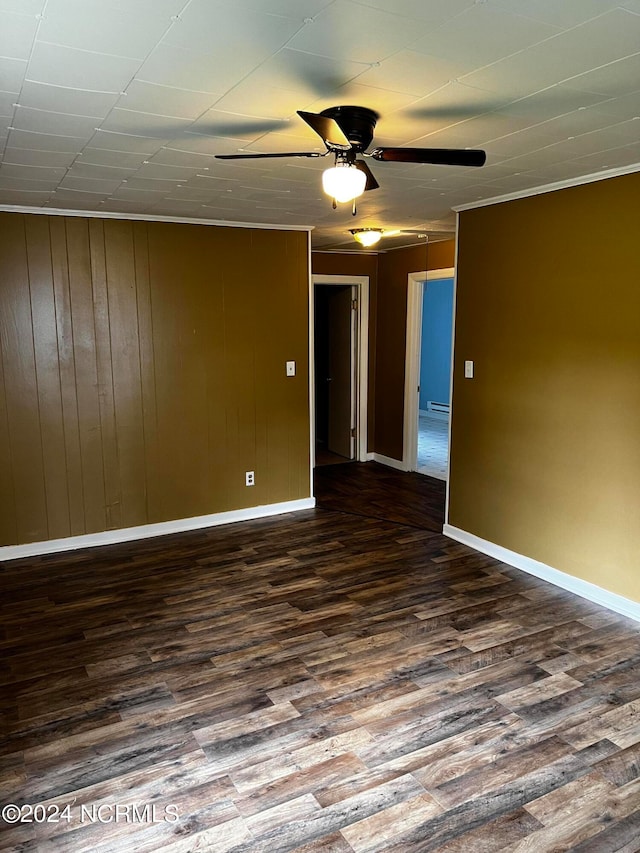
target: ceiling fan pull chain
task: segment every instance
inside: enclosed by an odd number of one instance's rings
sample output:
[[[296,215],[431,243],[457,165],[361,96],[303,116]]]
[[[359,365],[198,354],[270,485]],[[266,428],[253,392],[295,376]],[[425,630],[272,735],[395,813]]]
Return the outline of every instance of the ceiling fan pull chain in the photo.
[[[356,216],[357,212],[356,201],[355,197],[353,200],[352,215],[355,216]]]
[[[332,201],[332,207],[334,210],[337,209],[337,202],[335,198],[333,198]]]

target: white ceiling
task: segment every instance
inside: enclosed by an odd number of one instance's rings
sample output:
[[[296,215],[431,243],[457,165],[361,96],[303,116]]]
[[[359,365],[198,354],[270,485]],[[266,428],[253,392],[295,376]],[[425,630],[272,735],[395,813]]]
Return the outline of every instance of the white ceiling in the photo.
[[[423,230],[439,237],[455,228],[452,207],[640,162],[640,0],[258,0],[0,0],[0,204],[314,227],[314,248],[353,248],[348,228],[375,226]],[[333,158],[224,161],[214,159],[214,154],[325,150],[320,140],[296,114],[296,109],[316,112],[339,103],[366,106],[380,113],[374,145],[485,148],[488,162],[482,169],[368,162],[382,187],[362,196],[356,218],[345,204],[335,211],[321,189],[321,174]],[[382,248],[416,241],[407,235],[381,243]]]

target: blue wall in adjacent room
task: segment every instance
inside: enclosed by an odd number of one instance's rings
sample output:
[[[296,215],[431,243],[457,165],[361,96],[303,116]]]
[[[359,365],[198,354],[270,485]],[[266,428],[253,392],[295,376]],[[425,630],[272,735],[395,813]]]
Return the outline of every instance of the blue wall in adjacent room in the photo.
[[[428,400],[444,403],[450,403],[450,376],[452,333],[453,293],[453,278],[428,281],[424,283],[424,297],[423,301],[419,404],[421,410],[426,409]]]

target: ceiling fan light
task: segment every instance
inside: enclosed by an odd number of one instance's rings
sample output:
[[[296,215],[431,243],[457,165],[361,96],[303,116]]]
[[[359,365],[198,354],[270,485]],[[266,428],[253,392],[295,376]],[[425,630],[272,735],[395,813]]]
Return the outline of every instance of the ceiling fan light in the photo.
[[[366,182],[366,174],[349,163],[338,162],[335,166],[324,171],[322,178],[324,192],[329,196],[342,203],[351,201],[364,193]]]
[[[350,232],[353,234],[355,240],[360,243],[364,247],[371,247],[379,242],[383,233],[381,229],[367,228],[362,229],[354,229]]]

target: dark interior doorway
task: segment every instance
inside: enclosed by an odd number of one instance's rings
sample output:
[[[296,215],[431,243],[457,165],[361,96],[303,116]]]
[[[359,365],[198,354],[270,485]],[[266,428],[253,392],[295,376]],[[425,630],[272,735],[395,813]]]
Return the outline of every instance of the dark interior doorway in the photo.
[[[314,287],[314,342],[315,396],[315,437],[316,467],[350,461],[355,458],[355,423],[354,330],[353,287],[349,285],[340,286],[319,284]]]

